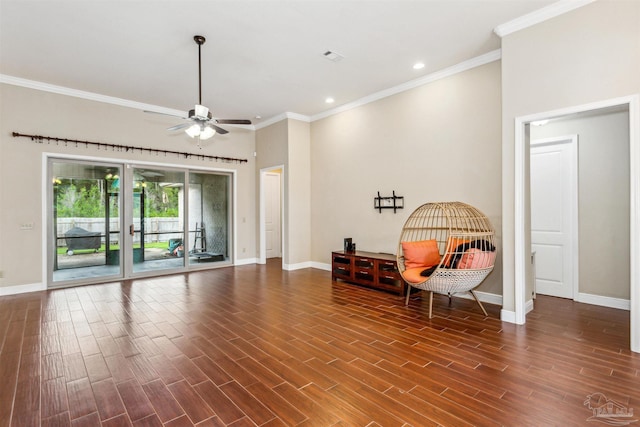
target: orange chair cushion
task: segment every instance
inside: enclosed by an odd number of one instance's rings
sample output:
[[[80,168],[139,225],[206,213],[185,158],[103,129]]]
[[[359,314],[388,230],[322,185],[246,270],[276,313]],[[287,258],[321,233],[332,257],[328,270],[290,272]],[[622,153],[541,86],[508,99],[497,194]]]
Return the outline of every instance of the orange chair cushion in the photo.
[[[421,272],[425,270],[425,267],[416,267],[409,269],[405,270],[402,274],[402,276],[407,282],[415,284],[421,283],[426,281],[430,277],[421,276]]]
[[[405,269],[410,269],[420,267],[423,269],[431,267],[440,263],[441,258],[439,252],[436,240],[421,240],[423,241],[402,242],[402,247],[405,263]]]
[[[475,269],[486,268],[494,265],[496,256],[496,252],[485,251],[475,248],[470,248],[463,254],[457,266],[458,269]]]

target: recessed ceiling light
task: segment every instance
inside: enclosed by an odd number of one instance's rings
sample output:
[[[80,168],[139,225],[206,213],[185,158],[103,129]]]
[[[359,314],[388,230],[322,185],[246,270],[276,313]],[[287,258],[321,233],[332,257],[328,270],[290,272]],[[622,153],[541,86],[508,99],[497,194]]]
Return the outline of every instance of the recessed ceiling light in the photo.
[[[425,67],[425,64],[421,62],[420,62],[413,64],[413,69],[417,70],[421,69]]]
[[[329,104],[334,103],[335,99],[334,101],[334,98],[330,97],[327,97],[325,100],[325,102]]]
[[[255,119],[258,120],[262,119],[262,116],[261,115],[257,115],[256,114]]]

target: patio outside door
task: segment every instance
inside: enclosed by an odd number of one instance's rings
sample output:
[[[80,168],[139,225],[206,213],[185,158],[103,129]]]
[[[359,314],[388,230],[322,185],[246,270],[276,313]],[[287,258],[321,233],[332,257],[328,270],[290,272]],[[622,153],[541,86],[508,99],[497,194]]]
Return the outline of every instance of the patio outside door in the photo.
[[[122,167],[116,164],[83,162],[49,159],[49,181],[48,196],[50,213],[48,257],[50,262],[49,275],[49,282],[58,285],[81,281],[101,281],[108,278],[118,279],[123,276],[122,259],[120,249],[122,245],[122,195],[120,189]]]
[[[127,229],[129,233],[127,240],[131,242],[130,247],[130,258],[132,262],[132,272],[136,273],[172,269],[182,269],[185,265],[185,249],[184,216],[185,204],[184,196],[185,184],[185,171],[153,168],[147,168],[133,167],[131,178],[131,194],[126,197],[131,197],[130,209],[127,213],[131,215]]]
[[[49,202],[48,249],[48,283],[53,287],[95,283],[154,274],[156,272],[170,273],[209,267],[216,264],[230,265],[232,261],[232,175],[228,173],[148,166],[50,158],[48,162],[49,180],[47,195]]]

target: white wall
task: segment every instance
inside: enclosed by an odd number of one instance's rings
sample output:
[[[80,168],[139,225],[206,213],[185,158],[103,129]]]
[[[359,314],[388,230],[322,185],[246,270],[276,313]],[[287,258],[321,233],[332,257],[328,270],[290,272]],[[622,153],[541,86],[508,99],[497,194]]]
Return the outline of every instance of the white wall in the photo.
[[[255,147],[255,132],[235,128],[226,136],[217,135],[200,150],[181,132],[170,134],[165,130],[179,119],[152,114],[129,108],[0,83],[0,240],[11,243],[0,245],[0,270],[3,276],[0,283],[1,287],[38,284],[42,282],[43,219],[46,214],[42,207],[43,179],[42,161],[44,153],[108,159],[119,159],[162,164],[237,171],[237,218],[247,217],[247,221],[237,223],[238,247],[248,247],[246,257],[255,252],[255,161],[253,154]],[[35,143],[28,139],[11,137],[13,131],[22,133],[189,152],[248,159],[247,163],[223,163],[136,152],[123,152],[93,148],[77,147],[73,144]],[[20,224],[33,223],[33,230],[20,230]]]
[[[311,128],[311,198],[312,260],[321,263],[330,263],[330,251],[342,249],[343,237],[352,237],[359,250],[395,254],[402,226],[411,212],[423,203],[438,201],[462,201],[475,206],[488,215],[498,233],[498,246],[500,251],[501,210],[500,63],[494,62],[455,75],[312,123]],[[398,196],[404,196],[405,208],[394,214],[391,209],[380,213],[374,209],[374,198],[379,190],[382,196],[390,196],[394,190]],[[501,294],[501,269],[499,265],[479,289],[486,292]]]

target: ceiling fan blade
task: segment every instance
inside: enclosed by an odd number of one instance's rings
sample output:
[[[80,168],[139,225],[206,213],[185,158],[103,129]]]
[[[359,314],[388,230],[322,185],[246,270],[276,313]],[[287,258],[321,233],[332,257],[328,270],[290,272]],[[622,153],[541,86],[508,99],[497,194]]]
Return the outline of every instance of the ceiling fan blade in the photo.
[[[240,119],[216,119],[216,122],[220,124],[233,124],[244,125],[248,125],[252,124],[250,120]]]
[[[208,124],[215,129],[218,134],[227,134],[228,132],[228,131],[211,123]]]
[[[167,131],[173,131],[183,129],[189,127],[193,125],[193,123],[183,123],[181,124],[180,124],[167,128]]]
[[[147,110],[143,110],[144,113],[146,113],[162,115],[173,117],[177,117],[179,118],[186,119],[186,117],[172,114],[159,112]]]

